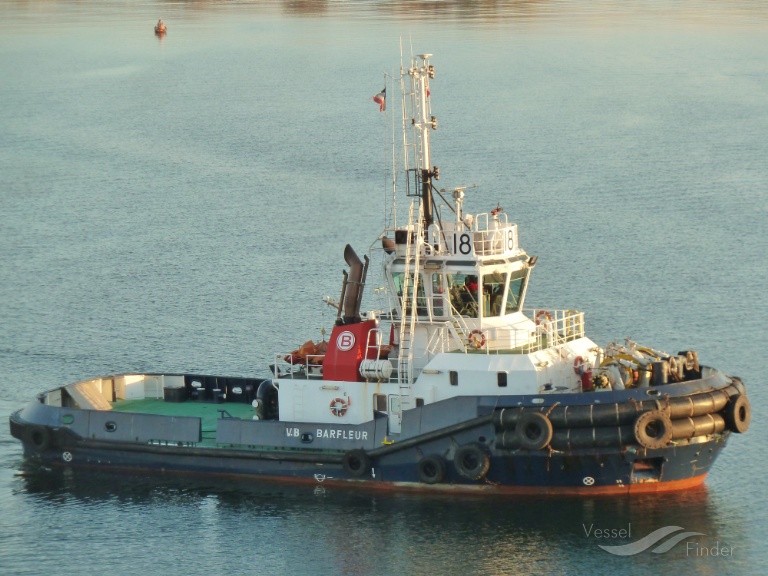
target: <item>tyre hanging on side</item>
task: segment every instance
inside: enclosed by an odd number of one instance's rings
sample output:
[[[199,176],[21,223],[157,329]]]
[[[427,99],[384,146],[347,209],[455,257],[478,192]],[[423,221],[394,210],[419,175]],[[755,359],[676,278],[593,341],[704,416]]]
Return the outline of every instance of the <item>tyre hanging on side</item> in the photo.
[[[480,480],[485,476],[490,466],[490,459],[485,449],[479,445],[474,443],[461,446],[455,451],[453,462],[458,473],[462,476],[471,480]]]
[[[737,394],[731,398],[729,402],[724,409],[723,414],[727,427],[734,432],[739,433],[743,433],[748,430],[751,420],[751,408],[749,400],[746,395]]]
[[[553,435],[553,427],[551,422],[547,416],[540,412],[524,412],[520,416],[516,425],[516,434],[521,448],[529,450],[540,450],[546,447],[552,439]]]
[[[444,460],[441,456],[433,454],[422,458],[418,463],[418,470],[419,480],[423,483],[432,485],[440,483],[444,480],[447,470],[446,464]]]
[[[348,452],[342,457],[342,466],[344,471],[348,474],[355,477],[362,477],[370,467],[370,459],[367,453],[361,449],[356,449]]]
[[[42,451],[46,450],[49,446],[50,442],[50,437],[48,429],[43,426],[34,426],[29,429],[27,439],[33,445],[35,449]]]

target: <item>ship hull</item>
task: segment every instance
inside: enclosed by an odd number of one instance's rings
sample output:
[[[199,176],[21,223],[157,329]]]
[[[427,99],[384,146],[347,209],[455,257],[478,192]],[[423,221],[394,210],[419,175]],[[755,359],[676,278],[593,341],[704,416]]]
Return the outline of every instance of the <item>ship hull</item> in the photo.
[[[110,441],[62,422],[96,421],[108,415],[123,428],[129,426],[118,418],[138,416],[47,406],[38,401],[10,416],[11,434],[22,442],[26,458],[48,468],[98,469],[117,472],[212,476],[380,490],[409,490],[487,494],[564,494],[583,495],[651,493],[689,489],[703,483],[732,430],[709,430],[673,440],[660,447],[644,447],[626,433],[627,407],[646,412],[636,390],[603,395],[605,407],[614,399],[618,416],[595,416],[594,405],[585,403],[585,395],[554,395],[544,407],[530,406],[531,398],[468,398],[431,410],[444,415],[474,413],[474,417],[447,420],[391,443],[386,434],[386,418],[377,418],[372,425],[345,428],[336,448],[331,441],[317,448],[305,448],[293,441],[312,433],[319,436],[323,426],[314,423],[260,422],[230,418],[219,420],[218,438],[208,442],[156,442],[137,435],[133,441]],[[518,446],[512,437],[524,414],[546,412],[557,425],[545,447]],[[741,391],[735,384],[715,391],[692,383],[682,390],[687,403],[706,394],[737,395]],[[269,445],[238,444],[232,437],[245,438],[251,428],[265,434],[271,428],[271,438],[284,438]],[[578,427],[563,428],[563,413]],[[429,410],[417,415],[422,423],[431,419]],[[595,422],[583,422],[587,409]],[[146,424],[133,419],[133,426],[147,428]]]
[[[55,468],[96,469],[108,472],[165,474],[258,479],[267,481],[381,490],[516,494],[607,495],[653,493],[683,490],[701,485],[726,442],[722,439],[713,439],[696,444],[655,451],[652,457],[663,460],[663,472],[651,477],[637,479],[635,467],[618,451],[588,452],[548,457],[526,454],[491,457],[489,470],[481,481],[469,481],[452,469],[441,483],[427,484],[419,479],[415,460],[400,462],[377,461],[363,477],[353,477],[345,471],[341,463],[301,461],[279,455],[225,454],[215,449],[200,449],[192,453],[161,447],[125,447],[92,445],[86,441],[64,441],[41,450],[28,442],[24,442],[24,453],[28,459],[43,466]]]

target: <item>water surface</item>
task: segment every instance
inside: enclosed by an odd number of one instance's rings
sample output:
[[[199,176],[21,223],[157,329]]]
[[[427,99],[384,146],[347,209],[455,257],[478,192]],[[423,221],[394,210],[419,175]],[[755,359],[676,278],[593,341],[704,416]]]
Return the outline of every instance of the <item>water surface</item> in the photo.
[[[403,573],[534,574],[760,573],[766,563],[763,492],[766,394],[762,391],[767,273],[768,145],[768,4],[756,1],[619,2],[519,1],[470,2],[0,2],[0,414],[4,417],[44,389],[86,377],[128,371],[173,371],[244,375],[261,374],[274,356],[331,329],[334,314],[319,299],[339,293],[346,242],[363,254],[380,231],[388,187],[388,119],[370,99],[399,65],[399,44],[436,55],[432,99],[440,127],[432,139],[443,187],[470,186],[467,209],[486,212],[500,204],[520,228],[521,244],[538,257],[527,304],[585,311],[588,331],[601,345],[625,336],[667,351],[697,349],[703,362],[741,376],[750,387],[754,424],[747,435],[732,438],[703,490],[657,498],[484,500],[357,492],[171,478],[42,473],[24,468],[19,444],[0,425],[0,567],[5,574],[135,574],[139,565],[168,574],[285,573],[399,574]],[[599,541],[584,534],[591,525],[608,529],[632,528],[632,539],[672,524],[705,534],[693,542],[733,547],[733,556],[699,557],[681,544],[666,553],[616,558],[598,548]],[[160,40],[151,31],[160,16],[170,31]]]

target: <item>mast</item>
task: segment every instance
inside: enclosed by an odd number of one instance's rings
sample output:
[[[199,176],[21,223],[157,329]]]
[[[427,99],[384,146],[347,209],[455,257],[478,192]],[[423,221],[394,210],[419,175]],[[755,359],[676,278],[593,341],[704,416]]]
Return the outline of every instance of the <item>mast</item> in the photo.
[[[419,285],[422,281],[420,273],[420,258],[426,232],[434,224],[434,206],[432,192],[432,179],[438,179],[438,167],[430,168],[430,131],[437,128],[437,119],[430,115],[429,80],[434,77],[434,67],[429,64],[430,54],[422,54],[413,58],[408,73],[410,79],[409,106],[407,110],[404,90],[403,111],[403,128],[406,174],[414,173],[416,189],[414,194],[410,194],[406,185],[407,196],[419,197],[411,203],[408,223],[405,229],[404,277],[403,281],[399,333],[398,375],[400,403],[400,410],[395,420],[390,423],[391,429],[399,433],[402,411],[412,407],[411,389],[414,377],[414,354],[413,341],[416,335]],[[410,143],[407,135],[409,124],[412,130]],[[401,72],[401,83],[404,76]]]
[[[437,130],[437,118],[431,115],[429,80],[435,76],[434,68],[429,62],[430,54],[421,54],[413,59],[412,65],[408,72],[411,79],[412,89],[411,94],[412,114],[411,121],[414,132],[416,181],[422,203],[424,228],[428,229],[434,222],[434,205],[432,191],[432,179],[439,180],[439,170],[437,166],[431,167],[430,148],[430,130]],[[417,59],[421,60],[420,64]]]

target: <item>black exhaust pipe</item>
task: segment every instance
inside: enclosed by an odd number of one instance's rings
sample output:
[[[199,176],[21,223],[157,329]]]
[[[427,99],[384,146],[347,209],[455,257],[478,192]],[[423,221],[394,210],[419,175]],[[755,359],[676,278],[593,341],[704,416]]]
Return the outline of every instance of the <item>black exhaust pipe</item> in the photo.
[[[346,324],[356,323],[361,321],[359,312],[364,284],[363,273],[364,275],[364,268],[363,264],[351,246],[347,244],[344,251],[344,258],[350,269],[343,304],[343,323]]]

